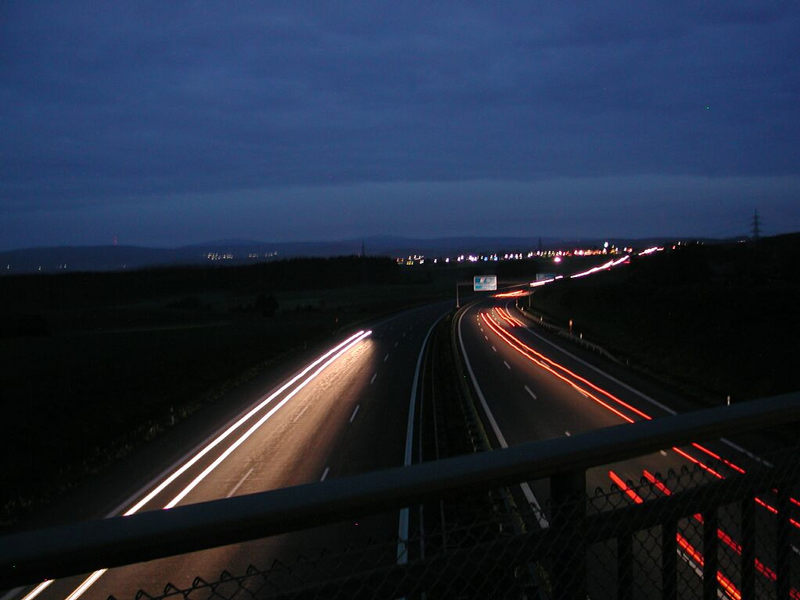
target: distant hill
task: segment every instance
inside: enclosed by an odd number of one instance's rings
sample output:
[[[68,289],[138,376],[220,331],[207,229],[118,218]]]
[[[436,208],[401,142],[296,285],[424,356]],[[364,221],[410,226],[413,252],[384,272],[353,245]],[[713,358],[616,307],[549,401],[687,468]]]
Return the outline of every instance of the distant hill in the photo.
[[[134,246],[66,246],[27,248],[0,252],[0,273],[6,274],[120,270],[175,265],[244,264],[267,260],[297,257],[320,257],[358,255],[364,250],[367,255],[396,257],[417,254],[428,256],[442,256],[462,253],[517,252],[536,250],[541,242],[542,248],[599,247],[605,240],[544,238],[453,237],[428,239],[385,236],[373,236],[362,239],[316,242],[287,242],[275,243],[246,240],[219,240],[173,248],[154,248]],[[616,245],[640,247],[663,243],[665,238],[647,239],[611,239]]]

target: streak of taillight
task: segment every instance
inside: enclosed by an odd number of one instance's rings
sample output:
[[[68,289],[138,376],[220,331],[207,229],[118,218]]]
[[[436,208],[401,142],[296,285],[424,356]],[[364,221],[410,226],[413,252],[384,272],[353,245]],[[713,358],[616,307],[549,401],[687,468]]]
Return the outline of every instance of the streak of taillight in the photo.
[[[691,462],[697,465],[719,479],[724,479],[726,478],[710,467],[706,465],[701,461],[685,452],[676,446],[671,449],[677,453],[685,458]]]
[[[641,504],[645,501],[632,489],[627,484],[627,483],[612,470],[608,471],[609,476],[616,485],[630,498],[637,504]]]
[[[697,443],[692,442],[692,446],[710,456],[721,462],[730,468],[742,474],[747,472],[742,468],[728,460],[713,452],[709,449]]]
[[[728,534],[719,527],[717,533],[718,538],[730,548],[735,551],[738,555],[742,555],[742,546],[738,543]],[[672,494],[668,487],[655,476],[645,469],[643,472],[644,477],[660,491],[666,495]],[[773,581],[777,581],[777,574],[757,558],[754,558],[754,566],[763,576]],[[800,598],[800,591],[791,588],[790,592],[791,598]],[[702,515],[698,513],[694,515],[695,519],[703,523]]]
[[[524,352],[528,353],[560,370],[584,384],[634,413],[647,420],[652,420],[651,416],[624,401],[570,370],[529,346],[514,336],[508,335],[513,338],[515,344],[524,348]],[[505,340],[511,343],[509,340]]]
[[[669,496],[672,493],[666,485],[646,469],[643,471],[643,475],[647,480],[664,494]]]
[[[735,600],[741,600],[741,593],[736,587],[721,571],[717,570],[716,575],[716,580],[725,593]],[[702,556],[680,533],[676,533],[676,540],[681,547],[690,557],[694,562],[702,568],[705,564]],[[644,502],[642,498],[619,477],[613,471],[609,471],[609,476],[635,503],[640,504]]]
[[[503,308],[499,308],[500,311],[504,314],[506,318],[510,320],[517,326],[519,326],[524,327],[524,323],[512,315],[507,309]]]
[[[755,502],[773,514],[778,515],[779,513],[778,509],[763,500],[763,499],[756,497]],[[789,523],[796,528],[800,529],[800,522],[799,522],[792,518],[789,518]]]
[[[581,388],[571,381],[547,365],[531,357],[523,350],[516,346],[514,342],[508,339],[508,337],[515,339],[500,328],[482,312],[482,316],[488,327],[507,342],[511,347],[535,364],[546,370],[597,403],[629,423],[634,423],[634,420],[607,403]]]
[[[480,313],[485,323],[513,348],[532,362],[545,369],[585,395],[629,423],[633,424],[634,420],[582,388],[532,356],[533,355],[569,374],[573,377],[586,384],[639,415],[648,420],[653,420],[650,416],[625,402],[533,349],[522,342],[514,336],[498,327],[485,313]],[[672,450],[709,473],[719,479],[726,479],[723,475],[696,458],[677,447],[673,447]],[[733,470],[743,474],[747,472],[744,469],[724,458],[698,443],[692,443],[692,446],[724,464]],[[755,498],[756,502],[774,514],[778,514],[778,510],[759,498]],[[800,529],[800,522],[790,517],[789,522],[796,528]],[[800,507],[800,501],[792,497],[789,501]]]
[[[495,311],[504,322],[508,325],[514,328],[515,324],[515,323],[505,316],[502,310],[503,309],[499,307],[495,307]]]

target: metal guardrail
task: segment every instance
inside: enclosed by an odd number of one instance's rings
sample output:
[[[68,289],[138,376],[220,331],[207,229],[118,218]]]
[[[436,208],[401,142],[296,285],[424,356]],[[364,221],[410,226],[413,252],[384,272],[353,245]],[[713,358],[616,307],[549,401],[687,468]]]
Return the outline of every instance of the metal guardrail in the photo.
[[[143,561],[280,534],[456,495],[483,491],[524,481],[550,479],[555,515],[549,532],[535,532],[528,535],[547,535],[572,541],[563,551],[574,555],[577,543],[589,543],[568,514],[558,517],[559,505],[570,506],[584,501],[584,474],[587,469],[654,452],[664,448],[800,421],[800,392],[776,397],[599,430],[576,436],[530,443],[510,448],[261,493],[150,512],[14,534],[0,538],[0,586],[8,587]],[[701,500],[686,504],[681,517],[706,510]],[[581,567],[560,574],[574,580]],[[579,585],[578,592],[568,597],[586,597]],[[393,569],[417,569],[411,564]],[[788,536],[781,534],[782,543],[788,543]],[[737,489],[749,489],[740,482]],[[559,578],[558,566],[552,576]]]

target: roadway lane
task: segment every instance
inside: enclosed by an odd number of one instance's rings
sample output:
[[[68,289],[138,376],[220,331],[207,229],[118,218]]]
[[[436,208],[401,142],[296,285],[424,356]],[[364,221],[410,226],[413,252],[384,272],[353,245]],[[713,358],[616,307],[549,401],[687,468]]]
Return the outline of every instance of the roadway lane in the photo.
[[[167,484],[143,486],[131,481],[131,490],[141,488],[119,512],[150,510],[257,492],[404,464],[409,407],[415,370],[428,330],[449,308],[449,303],[439,303],[405,311],[368,326],[370,333],[345,335],[333,351],[255,400],[251,408],[231,419],[213,436],[187,453],[184,459],[164,471],[168,474],[182,471]],[[140,588],[158,594],[168,581],[179,587],[188,587],[196,576],[214,581],[223,569],[242,574],[250,563],[266,567],[277,557],[291,564],[298,555],[315,547],[335,550],[345,544],[357,544],[368,539],[390,539],[398,534],[397,512],[351,523],[175,557],[140,564],[53,582],[37,596],[42,599],[130,597]],[[31,599],[28,588],[8,597]],[[213,445],[221,434],[225,438]],[[91,585],[80,587],[95,578]]]
[[[594,429],[665,416],[674,412],[664,399],[647,397],[623,382],[605,374],[540,335],[524,316],[505,301],[484,300],[470,305],[457,320],[459,343],[482,405],[487,428],[499,446],[511,446],[526,442],[573,435]],[[587,491],[598,487],[607,490],[612,483],[623,489],[645,477],[658,486],[664,481],[660,474],[696,465],[705,480],[711,481],[733,475],[752,466],[757,457],[730,443],[716,441],[677,448],[666,448],[660,452],[589,470],[586,476]],[[549,483],[535,480],[520,487],[535,514],[549,502]],[[687,567],[698,573],[695,557],[699,539],[695,530],[679,540],[680,556]],[[726,551],[737,552],[735,544],[721,528],[719,534]],[[602,580],[603,567],[594,564],[596,578]],[[641,501],[630,489],[626,496],[631,501]],[[547,519],[539,517],[539,525],[547,527]]]
[[[458,325],[464,352],[485,399],[486,407],[497,425],[489,427],[509,445],[576,434],[599,428],[674,414],[673,410],[660,399],[647,397],[623,382],[592,368],[579,358],[553,344],[531,327],[523,314],[514,310],[512,303],[487,300],[473,305],[461,315]],[[720,474],[736,472],[732,466],[753,464],[751,457],[731,447],[717,443],[702,446],[715,454],[725,454],[730,463],[726,465],[698,447],[668,449],[664,452],[614,466],[614,470],[624,478],[638,481],[644,469],[664,471],[695,463],[692,457]],[[606,487],[611,482],[606,473],[599,477],[590,471],[588,485]]]

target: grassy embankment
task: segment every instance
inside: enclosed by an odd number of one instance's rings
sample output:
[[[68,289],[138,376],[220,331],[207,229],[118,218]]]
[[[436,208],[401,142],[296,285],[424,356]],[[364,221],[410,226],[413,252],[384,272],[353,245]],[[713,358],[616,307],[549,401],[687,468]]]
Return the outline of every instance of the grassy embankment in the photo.
[[[65,491],[131,453],[135,447],[162,434],[183,419],[264,370],[270,363],[294,350],[341,333],[358,321],[451,293],[452,282],[421,272],[402,271],[391,260],[345,258],[283,261],[245,267],[156,269],[134,272],[11,277],[0,278],[3,312],[0,316],[0,387],[4,423],[2,485],[0,489],[0,528],[12,526],[49,503]]]
[[[751,244],[679,247],[674,251],[634,260],[630,267],[577,280],[567,280],[537,291],[533,298],[533,308],[564,326],[572,318],[575,331],[602,345],[623,360],[671,384],[680,391],[705,404],[718,405],[730,394],[732,402],[800,390],[800,374],[796,350],[800,328],[800,235],[761,239],[757,247]]]

